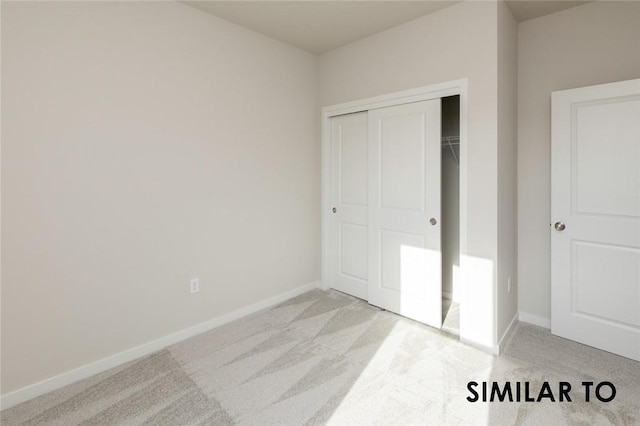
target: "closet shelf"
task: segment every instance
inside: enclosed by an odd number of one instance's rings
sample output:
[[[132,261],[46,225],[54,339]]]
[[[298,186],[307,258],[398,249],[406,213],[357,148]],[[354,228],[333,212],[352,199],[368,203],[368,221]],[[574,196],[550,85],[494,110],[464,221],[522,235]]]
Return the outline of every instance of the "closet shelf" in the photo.
[[[441,138],[441,144],[444,149],[449,148],[456,162],[456,164],[460,164],[454,148],[455,146],[459,146],[460,142],[459,140],[459,136],[446,136]]]

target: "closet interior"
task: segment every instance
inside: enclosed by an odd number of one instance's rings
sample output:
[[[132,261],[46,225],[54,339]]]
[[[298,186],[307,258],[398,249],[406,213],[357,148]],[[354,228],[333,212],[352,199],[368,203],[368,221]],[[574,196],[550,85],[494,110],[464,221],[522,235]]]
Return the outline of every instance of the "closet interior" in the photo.
[[[441,154],[441,187],[442,259],[442,319],[443,323],[442,330],[459,336],[460,298],[459,272],[460,258],[460,208],[460,96],[442,97],[441,120],[442,125],[441,132],[442,145]]]

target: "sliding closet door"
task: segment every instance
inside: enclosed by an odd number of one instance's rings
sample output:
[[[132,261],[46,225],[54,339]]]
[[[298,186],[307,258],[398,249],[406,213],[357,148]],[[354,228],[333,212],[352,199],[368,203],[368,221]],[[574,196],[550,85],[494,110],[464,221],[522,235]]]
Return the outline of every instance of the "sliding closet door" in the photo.
[[[332,206],[331,235],[331,287],[363,299],[367,300],[367,274],[368,202],[367,181],[368,177],[367,132],[367,112],[331,117],[331,192]]]
[[[369,176],[368,301],[372,304],[427,324],[440,328],[442,308],[440,200],[441,122],[441,99],[426,101],[378,109],[369,111]]]

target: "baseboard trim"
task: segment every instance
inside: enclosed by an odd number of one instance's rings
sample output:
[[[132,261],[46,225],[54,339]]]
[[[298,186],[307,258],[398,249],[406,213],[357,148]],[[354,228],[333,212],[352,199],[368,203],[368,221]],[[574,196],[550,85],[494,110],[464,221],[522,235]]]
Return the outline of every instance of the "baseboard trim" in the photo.
[[[490,354],[498,356],[503,348],[503,343],[507,337],[511,334],[518,322],[519,314],[516,312],[509,325],[501,337],[496,345],[490,346],[471,341],[464,338],[460,336],[460,341],[466,344],[474,347]]]
[[[519,314],[520,313],[516,312],[509,325],[503,334],[498,343],[497,347],[498,355],[502,352],[503,348],[503,343],[506,339],[513,331],[518,322],[519,318]]]
[[[329,282],[327,281],[322,281],[318,282],[318,288],[324,290],[328,290],[331,288]]]
[[[248,306],[236,310],[196,325],[118,353],[44,380],[9,393],[0,397],[0,410],[3,410],[81,380],[142,357],[194,336],[221,326],[235,320],[257,312],[297,296],[315,288],[322,288],[320,281],[315,281]]]
[[[551,322],[550,318],[541,317],[536,315],[524,312],[519,312],[519,321],[531,324],[548,329],[552,328],[551,327]]]

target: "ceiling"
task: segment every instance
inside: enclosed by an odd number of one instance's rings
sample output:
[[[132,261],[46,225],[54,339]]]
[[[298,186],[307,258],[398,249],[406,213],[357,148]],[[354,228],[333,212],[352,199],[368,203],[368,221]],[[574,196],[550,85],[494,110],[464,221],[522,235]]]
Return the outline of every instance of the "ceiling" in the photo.
[[[525,21],[554,13],[590,2],[591,1],[571,1],[557,0],[553,1],[545,0],[538,0],[534,1],[530,0],[508,0],[506,1],[515,19],[519,22]]]
[[[346,44],[450,6],[458,2],[453,0],[443,1],[402,1],[341,1],[319,0],[285,1],[239,1],[183,1],[189,5],[265,35],[297,47],[314,54],[318,54]],[[517,21],[521,22],[586,3],[587,1],[508,0],[507,3]]]

